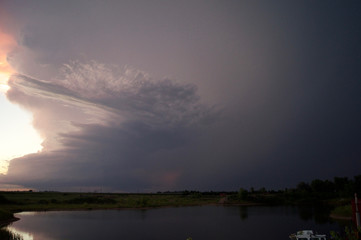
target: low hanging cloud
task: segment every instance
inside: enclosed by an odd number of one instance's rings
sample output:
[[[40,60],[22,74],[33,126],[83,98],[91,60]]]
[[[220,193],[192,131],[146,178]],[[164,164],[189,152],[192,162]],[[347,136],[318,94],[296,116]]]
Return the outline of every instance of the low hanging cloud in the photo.
[[[34,113],[34,125],[44,138],[44,148],[41,153],[33,154],[11,160],[8,173],[2,180],[10,183],[39,188],[52,186],[56,189],[68,189],[84,186],[92,187],[103,186],[113,190],[149,189],[153,186],[170,188],[175,186],[178,178],[182,175],[182,163],[175,153],[190,142],[200,127],[210,125],[216,116],[216,110],[201,103],[195,85],[177,83],[169,79],[155,80],[142,71],[129,67],[108,66],[94,61],[83,63],[75,61],[62,67],[60,76],[47,82],[22,75],[14,75],[9,82],[11,89],[7,94],[10,100],[23,106]]]

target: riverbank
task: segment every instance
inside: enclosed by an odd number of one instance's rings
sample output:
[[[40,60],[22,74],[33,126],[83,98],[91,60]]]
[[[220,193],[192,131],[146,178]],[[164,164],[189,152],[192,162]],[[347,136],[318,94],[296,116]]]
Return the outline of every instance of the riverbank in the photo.
[[[14,217],[13,213],[11,213],[11,212],[0,209],[0,228],[9,224],[15,221],[20,220],[18,218]]]
[[[286,201],[275,194],[263,194],[253,195],[243,198],[236,192],[229,193],[209,192],[202,193],[200,192],[191,192],[187,191],[174,193],[153,193],[145,194],[123,193],[77,193],[55,192],[30,192],[0,192],[0,226],[11,222],[15,220],[13,213],[28,211],[72,211],[79,210],[124,209],[145,209],[169,207],[201,206],[208,205],[237,206],[274,205],[291,205],[314,204],[314,201],[305,201],[299,198],[295,201]],[[349,219],[348,208],[341,207],[346,201],[342,199],[334,199],[331,201],[319,202],[319,204],[337,207],[331,214],[331,218],[345,219]]]
[[[180,207],[189,206],[212,205],[229,205],[234,204],[247,206],[256,205],[257,203],[246,201],[228,199],[226,194],[212,193],[187,192],[177,193],[138,194],[118,193],[74,193],[52,192],[0,192],[1,200],[0,210],[2,210],[2,215],[0,212],[0,224],[2,225],[10,223],[15,220],[13,213],[28,211],[62,211],[89,210],[112,209],[146,209],[164,207]]]
[[[10,217],[12,218],[1,220],[0,221],[0,228],[4,227],[16,221],[20,220],[21,219],[14,217]]]
[[[22,219],[12,224],[9,228],[4,228],[16,234],[18,230],[33,236],[34,239],[38,239],[40,235],[56,239],[145,239],[149,238],[158,239],[185,239],[189,237],[196,239],[240,239],[244,238],[261,239],[265,237],[264,232],[253,231],[258,228],[271,228],[280,230],[267,235],[272,239],[285,239],[291,233],[299,229],[300,224],[304,223],[306,213],[309,219],[310,229],[316,229],[323,233],[328,233],[332,229],[337,229],[338,222],[327,223],[325,227],[324,222],[310,220],[319,218],[319,209],[311,212],[312,207],[284,206],[269,206],[233,207],[214,205],[206,206],[158,208],[144,211],[131,209],[119,210],[65,211],[57,211],[15,214]]]
[[[347,205],[339,206],[338,206],[331,212],[330,217],[334,219],[343,220],[352,220],[352,209],[350,204]]]

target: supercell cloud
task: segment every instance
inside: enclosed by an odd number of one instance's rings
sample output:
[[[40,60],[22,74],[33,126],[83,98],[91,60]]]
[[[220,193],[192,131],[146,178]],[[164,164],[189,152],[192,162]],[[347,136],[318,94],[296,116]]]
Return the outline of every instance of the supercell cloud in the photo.
[[[51,82],[38,80],[22,75],[14,75],[10,81],[11,90],[7,94],[10,100],[28,108],[34,114],[36,127],[45,139],[43,152],[12,160],[7,176],[9,182],[43,188],[52,182],[52,186],[63,185],[72,188],[90,185],[89,187],[110,186],[115,188],[131,190],[135,187],[141,190],[148,189],[154,185],[173,187],[180,176],[183,168],[187,161],[170,155],[186,145],[196,133],[198,128],[205,127],[215,121],[215,110],[200,103],[196,85],[176,83],[168,79],[153,80],[145,73],[130,67],[119,68],[114,66],[109,67],[92,61],[88,63],[73,62],[63,66],[61,78]]]
[[[44,190],[154,191],[163,190],[236,190],[240,187],[256,187],[279,188],[295,186],[299,181],[310,181],[315,178],[330,179],[336,176],[352,177],[361,173],[357,168],[361,155],[361,93],[361,32],[360,2],[314,2],[264,1],[260,4],[237,1],[103,1],[4,1],[0,3],[0,26],[2,31],[16,39],[17,46],[6,58],[16,73],[10,78],[7,99],[33,113],[35,128],[44,140],[43,151],[11,160],[7,174],[0,177],[2,183]]]

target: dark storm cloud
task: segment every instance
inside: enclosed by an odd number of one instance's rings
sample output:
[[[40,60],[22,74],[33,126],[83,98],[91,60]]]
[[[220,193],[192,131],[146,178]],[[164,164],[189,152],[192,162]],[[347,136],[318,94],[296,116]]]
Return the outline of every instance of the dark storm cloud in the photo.
[[[165,181],[166,176],[173,173],[180,173],[180,159],[174,157],[167,159],[155,158],[163,152],[176,152],[177,148],[184,146],[188,137],[186,133],[175,130],[162,130],[152,129],[139,123],[130,123],[120,127],[108,127],[96,125],[79,126],[80,132],[62,135],[63,148],[56,151],[41,153],[13,160],[7,180],[14,183],[18,182],[28,187],[32,186],[38,188],[45,189],[50,186],[57,189],[78,189],[78,187],[95,187],[102,186],[109,189],[126,191],[143,190],[155,190],[155,186],[163,189],[166,187],[173,188],[179,175],[173,179]]]
[[[41,124],[36,125],[46,138],[54,135],[55,143],[50,143],[39,153],[12,160],[8,173],[3,181],[42,188],[50,184],[55,188],[59,185],[62,189],[83,186],[93,187],[104,186],[113,189],[129,190],[134,189],[154,189],[154,185],[161,187],[174,187],[181,173],[183,165],[190,161],[173,157],[169,154],[189,144],[190,139],[194,138],[199,127],[206,126],[215,120],[215,110],[201,104],[194,85],[176,83],[168,79],[154,81],[144,73],[133,68],[118,68],[113,65],[109,67],[92,61],[88,63],[75,62],[64,66],[62,78],[51,83],[20,75],[13,76],[10,82],[11,90],[7,93],[10,99],[23,105],[36,99],[48,103],[41,107],[35,104],[26,104],[33,113],[41,109],[42,114],[35,115],[36,121],[59,121],[72,126],[59,129],[56,124],[44,131]],[[60,110],[59,105],[65,105],[68,109],[74,108],[84,113],[80,120],[65,111],[55,120],[51,119],[53,109]],[[156,157],[168,154],[168,159]],[[91,123],[84,124],[89,120]]]
[[[234,190],[240,187],[287,187],[316,178],[351,177],[359,173],[361,134],[361,80],[361,5],[359,1],[340,2],[282,1],[256,3],[244,1],[183,1],[178,3],[166,1],[109,1],[43,2],[39,4],[17,1],[5,2],[6,9],[16,21],[6,22],[7,30],[17,36],[19,47],[8,58],[20,74],[11,81],[13,89],[7,94],[10,99],[34,112],[34,125],[46,139],[44,152],[12,160],[6,182],[42,188],[55,187],[66,189],[72,186],[102,186],[117,190],[174,189]],[[43,174],[29,174],[37,171]]]

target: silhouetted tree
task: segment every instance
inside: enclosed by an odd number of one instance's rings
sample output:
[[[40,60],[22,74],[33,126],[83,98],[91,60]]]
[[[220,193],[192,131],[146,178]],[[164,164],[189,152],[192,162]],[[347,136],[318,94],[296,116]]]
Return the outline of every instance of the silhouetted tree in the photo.
[[[354,177],[354,192],[356,192],[360,197],[361,193],[361,175],[358,175]]]
[[[311,186],[307,183],[303,182],[300,182],[297,186],[297,191],[303,193],[308,193],[312,191],[312,190]]]
[[[247,200],[248,198],[249,193],[248,192],[246,189],[240,188],[238,194],[239,199],[243,200]]]
[[[342,196],[346,196],[350,194],[348,187],[350,184],[350,182],[348,178],[346,177],[335,177],[334,180],[334,185],[335,191],[340,197]]]
[[[334,184],[328,180],[324,181],[323,181],[319,179],[316,179],[312,181],[311,184],[312,191],[319,193],[332,193],[334,190]]]

